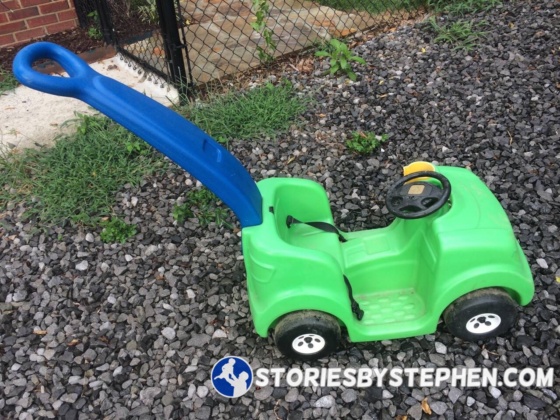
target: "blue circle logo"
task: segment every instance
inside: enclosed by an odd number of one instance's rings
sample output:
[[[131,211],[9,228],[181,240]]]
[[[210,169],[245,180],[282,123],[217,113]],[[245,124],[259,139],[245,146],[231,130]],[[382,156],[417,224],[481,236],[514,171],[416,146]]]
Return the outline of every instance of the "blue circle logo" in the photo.
[[[243,358],[232,356],[226,356],[218,361],[213,367],[211,373],[211,380],[214,387],[219,394],[228,398],[235,398],[246,394],[251,387],[253,380],[253,373],[249,364]]]

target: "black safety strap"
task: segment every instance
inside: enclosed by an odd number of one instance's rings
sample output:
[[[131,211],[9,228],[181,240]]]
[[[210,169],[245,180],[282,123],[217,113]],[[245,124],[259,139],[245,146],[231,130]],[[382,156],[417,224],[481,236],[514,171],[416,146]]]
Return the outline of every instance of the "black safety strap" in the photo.
[[[286,220],[286,224],[289,229],[293,224],[304,224],[329,233],[333,233],[337,235],[340,242],[346,242],[347,240],[338,229],[334,226],[328,223],[324,222],[304,222],[300,221],[292,216],[288,215]]]
[[[289,229],[293,224],[304,224],[329,233],[333,233],[337,235],[340,242],[346,242],[347,240],[338,229],[334,226],[328,223],[324,222],[302,222],[292,216],[288,215],[286,220],[286,224]],[[360,307],[357,301],[354,299],[351,285],[347,277],[343,274],[344,281],[348,291],[349,297],[351,304],[351,310],[355,315],[358,320],[360,320],[363,318],[364,312]]]
[[[348,290],[349,296],[351,303],[351,309],[352,311],[355,315],[358,320],[360,320],[363,318],[364,312],[360,307],[358,303],[354,298],[353,296],[352,287],[348,279],[345,275],[343,275],[344,279],[344,281]]]

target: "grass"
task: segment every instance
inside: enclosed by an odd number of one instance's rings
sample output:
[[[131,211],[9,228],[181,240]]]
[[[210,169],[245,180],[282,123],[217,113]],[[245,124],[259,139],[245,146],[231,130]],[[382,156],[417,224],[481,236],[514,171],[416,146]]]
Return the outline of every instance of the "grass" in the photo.
[[[428,21],[428,26],[436,35],[433,42],[440,43],[447,43],[453,45],[455,49],[461,49],[467,51],[471,51],[477,45],[478,41],[485,34],[478,28],[485,23],[483,22],[475,24],[471,21],[460,19],[454,22],[442,25],[438,24],[435,17],[431,17]],[[462,16],[466,14],[490,10],[503,2],[500,0],[427,0],[427,4],[430,10],[436,13],[446,13],[453,16]]]
[[[218,199],[211,191],[204,187],[203,188],[191,191],[187,195],[184,203],[175,205],[171,214],[180,226],[189,218],[196,217],[200,225],[205,227],[214,222],[217,226],[228,225],[225,221],[228,215],[227,211],[217,205]]]
[[[4,70],[5,69],[0,68],[0,94],[2,94],[8,91],[15,89],[18,85],[18,83],[15,77],[12,72]]]
[[[165,167],[165,160],[146,143],[106,117],[78,115],[76,134],[59,138],[52,148],[34,149],[12,152],[6,150],[0,153],[0,213],[10,206],[23,204],[25,211],[23,218],[44,226],[59,224],[68,221],[77,224],[97,226],[101,220],[111,216],[116,193],[125,183],[136,184],[145,176]],[[190,120],[224,143],[232,139],[273,137],[289,128],[306,108],[307,100],[297,96],[291,84],[283,83],[276,86],[269,84],[243,92],[230,92],[223,95],[213,95],[208,102],[191,105],[182,109]],[[187,217],[196,217],[201,225],[206,226],[210,223],[223,224],[228,215],[227,209],[217,205],[218,199],[207,189],[192,191],[187,197],[185,204],[176,207],[172,214],[181,224]],[[110,222],[103,222],[105,241],[120,242],[135,234],[118,219],[113,218]]]
[[[129,239],[134,236],[137,232],[135,225],[130,225],[118,218],[115,217],[110,219],[102,221],[101,225],[103,229],[100,235],[101,240],[106,243],[125,243]]]
[[[369,155],[374,151],[383,143],[387,141],[388,135],[384,134],[379,136],[371,132],[364,132],[356,131],[352,133],[351,138],[347,140],[346,145],[347,149],[357,154],[362,155]]]
[[[324,6],[330,7],[337,10],[346,11],[354,10],[361,11],[365,11],[371,14],[379,14],[389,10],[412,10],[417,8],[424,4],[425,0],[319,0],[318,3]]]
[[[437,13],[447,13],[461,16],[465,14],[482,11],[487,11],[503,2],[500,0],[427,0],[427,4],[430,9],[431,10]]]
[[[484,32],[474,29],[481,25],[468,21],[462,21],[462,20],[442,25],[438,24],[435,18],[431,17],[428,21],[429,27],[437,34],[433,42],[440,43],[448,43],[455,46],[455,49],[462,49],[466,51],[470,51],[476,46],[478,41],[484,34]]]
[[[307,107],[309,101],[302,97],[298,96],[289,82],[285,82],[275,85],[270,83],[245,91],[231,91],[221,95],[210,94],[208,100],[203,103],[192,103],[178,110],[188,119],[222,143],[226,143],[232,139],[251,139],[274,138],[277,134],[287,131],[297,120]]]
[[[28,149],[17,153],[4,151],[0,157],[0,209],[5,208],[10,203],[23,203],[26,210],[24,214],[25,219],[32,218],[44,225],[52,225],[67,221],[88,225],[95,225],[101,217],[110,215],[116,192],[126,183],[136,184],[146,175],[164,167],[164,160],[146,144],[124,129],[105,117],[79,115],[76,134],[58,139],[54,147],[40,150]]]

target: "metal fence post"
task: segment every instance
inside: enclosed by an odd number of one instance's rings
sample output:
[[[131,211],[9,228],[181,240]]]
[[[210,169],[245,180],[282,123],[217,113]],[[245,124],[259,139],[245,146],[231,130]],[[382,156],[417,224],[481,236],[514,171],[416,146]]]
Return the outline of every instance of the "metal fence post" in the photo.
[[[111,21],[111,17],[109,8],[107,4],[107,0],[96,0],[95,3],[100,26],[103,37],[104,42],[113,46],[117,41],[113,25]]]
[[[161,32],[164,44],[165,55],[172,80],[178,88],[182,98],[189,94],[189,83],[182,51],[184,47],[180,37],[178,25],[178,19],[174,5],[174,0],[156,0],[157,10],[158,10]]]

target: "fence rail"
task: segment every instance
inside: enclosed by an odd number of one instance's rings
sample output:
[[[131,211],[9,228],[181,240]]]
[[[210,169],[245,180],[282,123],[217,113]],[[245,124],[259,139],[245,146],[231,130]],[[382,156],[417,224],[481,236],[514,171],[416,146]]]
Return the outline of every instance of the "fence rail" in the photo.
[[[138,63],[145,69],[184,89],[268,63],[282,56],[303,50],[334,38],[344,38],[360,32],[375,29],[379,30],[418,15],[423,0],[320,0],[316,1],[300,0],[85,0],[77,9],[81,25],[86,26],[93,35],[103,37],[106,42],[116,45],[119,52]]]

